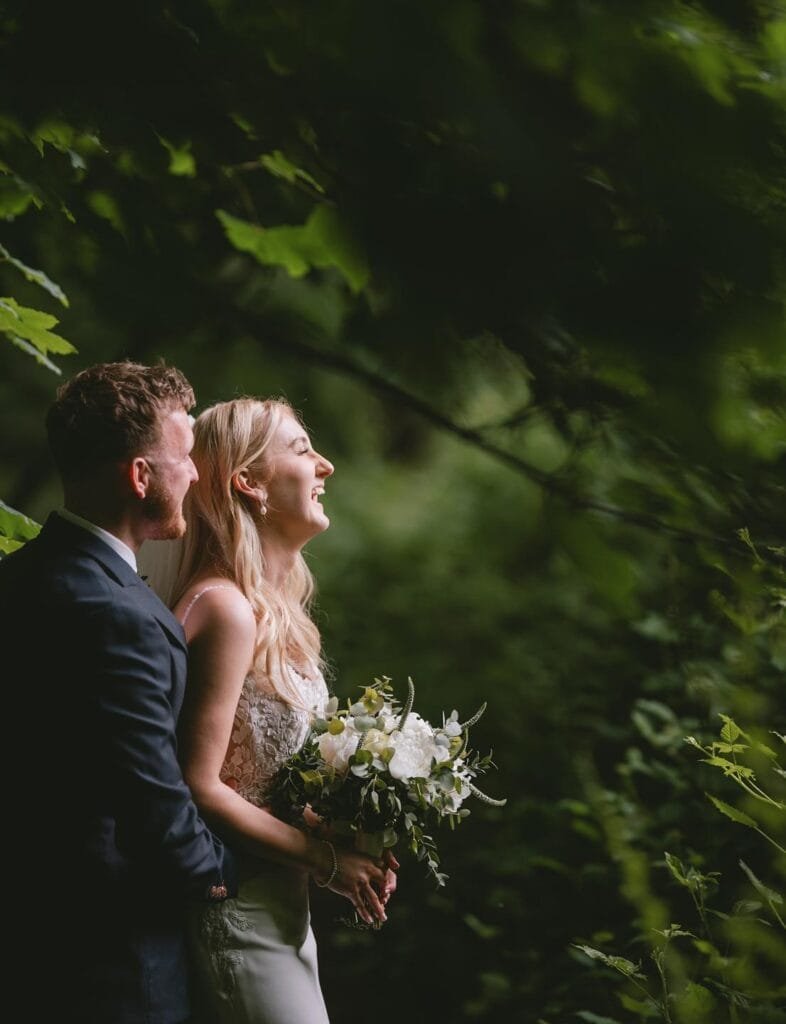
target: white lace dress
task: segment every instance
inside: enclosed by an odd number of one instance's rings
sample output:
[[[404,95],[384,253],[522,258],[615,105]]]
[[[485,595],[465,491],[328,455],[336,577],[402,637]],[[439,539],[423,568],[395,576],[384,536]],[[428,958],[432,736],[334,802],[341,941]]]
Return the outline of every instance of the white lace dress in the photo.
[[[196,1021],[206,1024],[330,1024],[319,984],[316,945],[310,923],[307,872],[263,859],[242,859],[238,898],[194,907],[190,924],[190,937],[197,978]],[[307,708],[321,709],[329,695],[322,675],[310,680],[291,669],[291,679],[302,696],[303,710],[289,706],[277,698],[259,690],[251,676],[243,684],[221,778],[257,807],[265,805],[274,775],[287,758],[304,744],[311,716]]]

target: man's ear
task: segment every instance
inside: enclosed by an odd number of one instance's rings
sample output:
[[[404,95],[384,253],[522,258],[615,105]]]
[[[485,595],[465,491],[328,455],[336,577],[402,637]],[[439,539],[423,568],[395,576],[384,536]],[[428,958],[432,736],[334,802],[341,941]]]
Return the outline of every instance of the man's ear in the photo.
[[[142,457],[137,457],[124,464],[124,474],[135,496],[141,500],[145,499],[150,483],[150,467],[146,460]]]

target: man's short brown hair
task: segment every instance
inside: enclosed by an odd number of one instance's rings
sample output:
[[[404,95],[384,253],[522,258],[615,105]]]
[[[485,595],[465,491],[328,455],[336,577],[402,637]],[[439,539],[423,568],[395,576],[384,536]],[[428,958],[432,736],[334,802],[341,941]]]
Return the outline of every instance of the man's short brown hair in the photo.
[[[83,477],[109,463],[129,459],[150,451],[159,441],[162,413],[180,408],[187,412],[196,404],[193,388],[180,370],[163,364],[148,366],[129,361],[95,364],[81,371],[60,387],[46,418],[47,435],[54,462],[62,478]]]

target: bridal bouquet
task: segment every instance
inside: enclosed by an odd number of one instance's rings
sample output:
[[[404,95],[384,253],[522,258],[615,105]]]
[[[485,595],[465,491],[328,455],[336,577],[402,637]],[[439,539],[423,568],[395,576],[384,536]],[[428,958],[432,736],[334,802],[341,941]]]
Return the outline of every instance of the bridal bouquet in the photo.
[[[455,710],[436,727],[413,711],[414,687],[411,678],[403,707],[394,695],[390,677],[382,677],[366,688],[359,700],[340,709],[338,698],[332,697],[313,724],[303,747],[284,764],[277,778],[273,795],[273,810],[288,821],[300,819],[306,804],[329,825],[332,833],[353,843],[356,848],[377,858],[400,842],[419,859],[439,886],[448,878],[440,871],[437,845],[428,830],[446,819],[452,828],[471,813],[463,804],[470,796],[497,807],[507,802],[487,797],[472,781],[493,766],[490,754],[482,757],[468,748],[469,730],[485,712],[485,703],[471,719],[461,722]]]

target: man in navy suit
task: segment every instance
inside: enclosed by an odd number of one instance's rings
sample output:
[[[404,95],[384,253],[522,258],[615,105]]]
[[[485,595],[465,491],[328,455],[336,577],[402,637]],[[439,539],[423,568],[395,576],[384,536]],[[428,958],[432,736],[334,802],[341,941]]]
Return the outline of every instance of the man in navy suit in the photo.
[[[16,948],[12,980],[25,1007],[19,1019],[44,1022],[70,1019],[85,1024],[181,1024],[190,1014],[183,921],[190,900],[222,900],[235,893],[231,856],[198,815],[177,761],[176,726],[186,679],[186,647],[182,627],[136,572],[136,554],[145,540],[175,538],[186,530],[181,501],[198,474],[191,459],[193,390],[176,368],[122,362],[90,366],[61,387],[46,419],[50,448],[63,484],[64,508],[50,515],[38,536],[0,561],[0,622],[4,666],[17,665],[3,685],[7,749],[14,733],[5,821],[14,855],[14,880],[5,886],[7,936]]]

